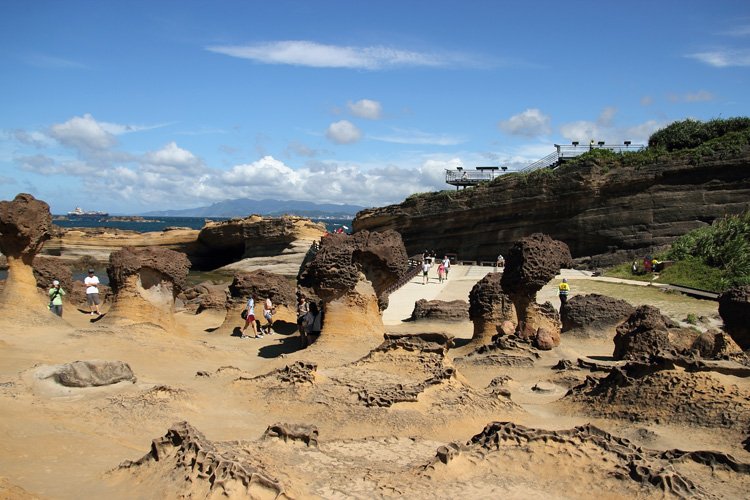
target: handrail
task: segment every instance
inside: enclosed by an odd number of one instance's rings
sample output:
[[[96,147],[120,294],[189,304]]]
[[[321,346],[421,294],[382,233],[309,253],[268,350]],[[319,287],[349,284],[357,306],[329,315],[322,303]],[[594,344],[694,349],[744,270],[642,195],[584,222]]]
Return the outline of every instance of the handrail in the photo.
[[[551,166],[558,162],[560,158],[558,152],[554,152],[541,159],[534,162],[521,170],[524,173]]]
[[[385,290],[384,294],[387,296],[404,286],[407,283],[416,276],[417,276],[421,268],[419,264],[415,261],[409,259],[409,268],[406,273],[397,280],[397,282],[391,285]]]

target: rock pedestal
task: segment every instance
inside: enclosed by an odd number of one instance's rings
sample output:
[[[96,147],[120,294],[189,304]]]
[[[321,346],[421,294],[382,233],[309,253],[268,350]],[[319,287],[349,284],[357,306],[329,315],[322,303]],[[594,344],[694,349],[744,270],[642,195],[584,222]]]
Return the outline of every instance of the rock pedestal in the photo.
[[[171,332],[176,330],[174,315],[174,298],[185,286],[190,264],[185,254],[167,249],[155,247],[140,248],[126,247],[111,254],[107,271],[114,294],[113,304],[105,319],[106,323],[125,324],[151,323]]]
[[[491,343],[492,337],[498,333],[498,326],[507,321],[517,324],[517,319],[514,306],[509,296],[501,289],[500,274],[490,273],[476,283],[469,294],[469,318],[473,322],[474,332],[470,344],[477,346]]]
[[[29,312],[36,314],[46,310],[47,301],[37,290],[36,280],[33,273],[32,264],[34,258],[50,235],[52,220],[48,204],[28,194],[18,194],[13,201],[0,201],[0,251],[6,256],[8,265],[8,278],[0,296],[0,308],[6,316],[11,314],[28,316]]]

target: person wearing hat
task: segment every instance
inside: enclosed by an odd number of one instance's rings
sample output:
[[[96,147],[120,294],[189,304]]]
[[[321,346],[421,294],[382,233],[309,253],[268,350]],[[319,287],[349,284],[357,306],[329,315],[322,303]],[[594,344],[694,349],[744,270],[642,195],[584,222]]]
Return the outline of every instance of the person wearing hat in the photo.
[[[86,286],[87,303],[90,309],[90,315],[101,315],[99,306],[100,304],[99,289],[98,291],[99,280],[95,275],[95,269],[88,269],[88,276],[84,279],[84,283]]]
[[[570,291],[570,287],[568,284],[567,278],[563,278],[561,283],[560,283],[558,288],[561,305],[561,310],[565,306],[567,301],[568,295]]]
[[[62,318],[63,309],[62,296],[64,296],[65,292],[62,288],[58,280],[54,280],[52,284],[53,286],[49,290],[50,303],[49,306],[50,311]]]

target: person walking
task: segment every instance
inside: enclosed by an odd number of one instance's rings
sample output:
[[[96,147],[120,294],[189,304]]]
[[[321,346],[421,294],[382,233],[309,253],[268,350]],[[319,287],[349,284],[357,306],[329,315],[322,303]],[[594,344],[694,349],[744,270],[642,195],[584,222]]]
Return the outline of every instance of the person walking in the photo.
[[[444,264],[441,262],[438,267],[437,271],[438,275],[439,283],[442,283],[445,278],[446,270]]]
[[[431,266],[429,261],[427,257],[426,259],[423,260],[422,266],[422,270],[423,278],[422,283],[423,285],[428,283],[429,281],[429,271]]]
[[[245,339],[248,338],[262,338],[264,334],[257,332],[256,319],[254,314],[255,300],[257,297],[255,293],[252,293],[247,303],[245,308],[247,315],[245,321],[245,325],[241,329],[241,338]],[[253,335],[252,337],[244,334],[247,329],[249,325],[252,329]]]
[[[306,323],[306,316],[309,311],[309,305],[306,300],[304,295],[298,293],[297,314],[297,323],[302,345],[303,348],[307,347],[308,343]]]
[[[273,322],[272,318],[274,313],[274,309],[273,304],[269,296],[264,303],[263,317],[266,321],[265,330],[261,329],[261,332],[269,335],[273,334]]]
[[[306,323],[307,342],[306,347],[319,338],[322,328],[322,312],[317,303],[313,302],[309,305],[309,310],[306,316],[305,325]]]
[[[49,306],[50,311],[62,318],[63,311],[63,307],[62,298],[65,294],[65,292],[62,288],[58,280],[54,280],[52,284],[53,286],[49,290],[50,303]]]
[[[450,259],[447,255],[446,255],[443,260],[443,264],[445,271],[445,278],[447,281],[448,277],[451,264]]]
[[[92,268],[88,270],[88,275],[84,280],[84,284],[87,286],[86,291],[87,303],[90,309],[90,315],[96,315],[101,316],[100,307],[100,301],[98,285],[100,283],[98,278],[95,274],[95,270]]]
[[[561,309],[566,305],[568,296],[570,291],[570,287],[566,278],[563,278],[562,282],[558,285],[558,294],[560,299],[561,305]]]

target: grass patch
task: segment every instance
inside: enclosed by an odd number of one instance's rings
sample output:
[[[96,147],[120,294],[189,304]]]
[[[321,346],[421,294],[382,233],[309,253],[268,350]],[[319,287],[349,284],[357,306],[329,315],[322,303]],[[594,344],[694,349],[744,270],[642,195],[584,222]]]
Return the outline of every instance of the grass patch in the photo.
[[[726,288],[728,279],[725,272],[717,268],[706,265],[700,258],[689,257],[684,260],[677,261],[659,273],[632,274],[630,263],[621,264],[607,269],[603,272],[604,276],[648,282],[680,285],[719,293]]]

